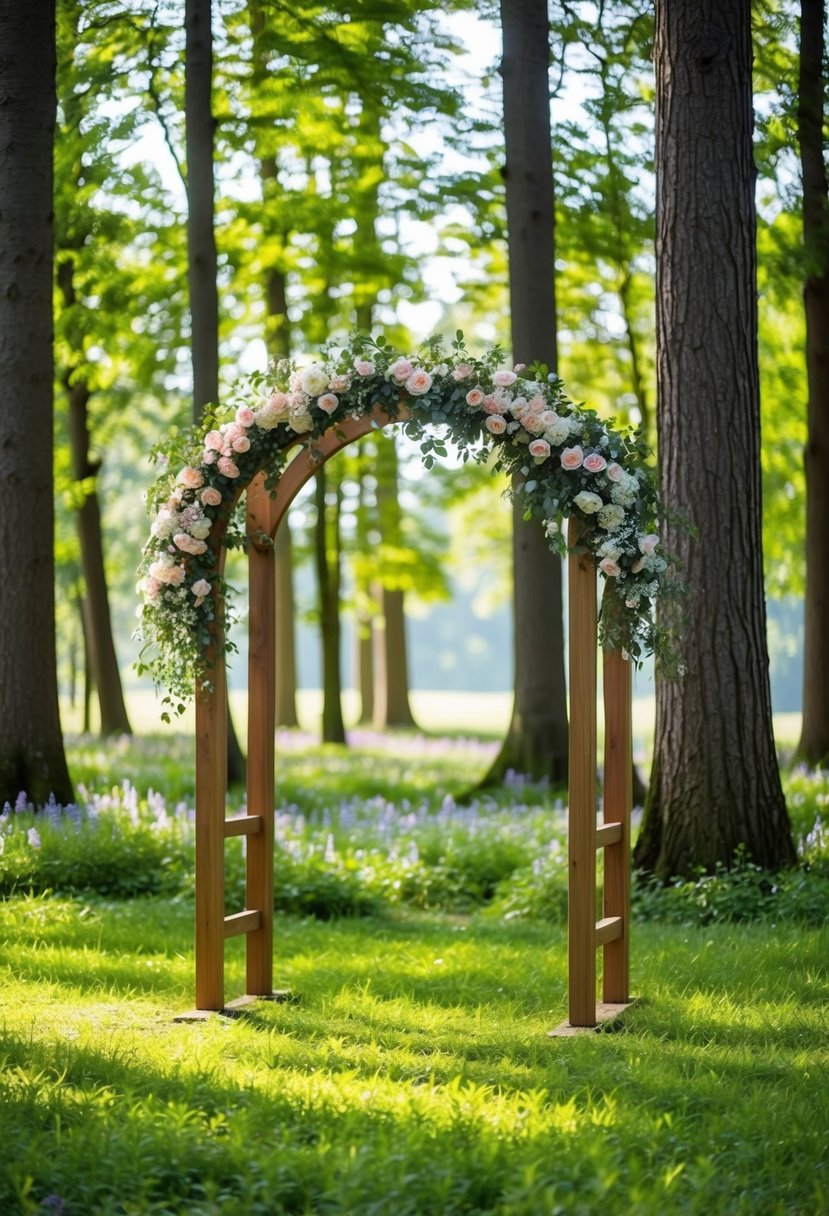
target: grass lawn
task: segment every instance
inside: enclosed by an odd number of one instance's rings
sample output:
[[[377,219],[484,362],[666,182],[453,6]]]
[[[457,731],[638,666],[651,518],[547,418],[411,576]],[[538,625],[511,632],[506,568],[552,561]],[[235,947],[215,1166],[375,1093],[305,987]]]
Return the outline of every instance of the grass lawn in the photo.
[[[764,926],[688,928],[651,924],[636,927],[632,960],[636,990],[647,998],[629,1013],[624,1028],[562,1041],[545,1034],[565,1016],[565,940],[562,928],[476,915],[469,919],[391,911],[382,918],[331,922],[278,918],[278,980],[297,994],[293,1005],[261,1005],[245,1018],[176,1025],[171,1016],[192,1004],[192,904],[149,897],[129,902],[13,896],[0,904],[2,988],[0,1213],[110,1214],[223,1213],[449,1214],[674,1213],[818,1216],[829,1209],[829,932]],[[242,991],[241,942],[229,943],[228,990]]]

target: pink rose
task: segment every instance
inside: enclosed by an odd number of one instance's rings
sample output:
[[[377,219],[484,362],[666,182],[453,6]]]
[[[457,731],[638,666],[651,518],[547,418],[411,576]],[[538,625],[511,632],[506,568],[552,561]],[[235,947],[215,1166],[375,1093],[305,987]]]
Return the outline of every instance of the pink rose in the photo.
[[[500,414],[505,412],[507,405],[500,396],[494,394],[490,394],[485,396],[482,403],[484,411],[490,414]]]
[[[506,387],[514,383],[517,378],[515,372],[504,369],[496,371],[493,375],[493,384],[499,387]]]
[[[619,483],[625,478],[626,474],[622,466],[615,462],[613,462],[607,465],[606,474],[609,480],[615,483]]]
[[[524,410],[520,415],[521,423],[525,430],[534,435],[541,435],[545,427],[540,415],[532,412],[528,410]]]
[[[534,413],[540,414],[546,411],[549,408],[544,396],[537,394],[530,398],[527,404],[529,409]]]
[[[528,449],[530,454],[535,458],[539,460],[543,460],[549,457],[551,451],[550,444],[545,440],[541,438],[537,438],[530,443]]]
[[[217,430],[212,430],[205,436],[204,444],[207,449],[211,449],[215,451],[221,451],[224,441],[223,435]]]
[[[251,442],[249,438],[244,434],[233,439],[232,444],[232,450],[237,453],[244,453],[250,450]]]
[[[211,584],[204,579],[200,579],[193,583],[191,590],[194,595],[201,599],[202,599],[211,593]]]
[[[389,371],[392,377],[400,383],[405,382],[412,374],[414,370],[412,363],[408,359],[400,358],[395,363],[390,366]]]
[[[569,470],[575,470],[582,466],[584,459],[583,451],[580,445],[563,449],[560,456],[562,468]]]
[[[317,406],[324,412],[330,416],[337,408],[339,404],[337,396],[333,393],[329,392],[322,395],[317,398]]]
[[[638,538],[638,545],[641,553],[645,556],[651,555],[654,551],[659,542],[659,537],[655,534],[649,534]]]
[[[618,562],[610,558],[604,558],[599,563],[599,568],[607,577],[618,577],[621,572]]]
[[[237,409],[235,417],[238,424],[246,428],[252,426],[255,420],[253,410],[246,406],[242,406]]]
[[[527,364],[519,362],[514,365],[514,372],[518,373],[526,369]]]
[[[204,479],[202,474],[197,469],[187,466],[180,471],[176,479],[179,484],[191,489],[198,489],[203,483]]]
[[[222,495],[220,491],[213,487],[207,487],[202,491],[201,500],[204,506],[211,507],[220,505],[222,501]]]
[[[221,456],[218,460],[218,469],[222,475],[230,479],[234,479],[240,476],[240,470],[230,456]]]
[[[417,369],[408,377],[405,383],[405,387],[408,392],[413,395],[421,395],[427,392],[431,387],[433,382],[432,376],[423,369]]]
[[[207,552],[207,545],[205,541],[197,539],[186,533],[178,533],[173,538],[174,543],[179,550],[197,556]]]
[[[467,363],[459,364],[452,370],[452,378],[456,381],[458,381],[469,378],[473,373],[473,367]]]
[[[606,468],[607,464],[606,460],[598,452],[591,452],[583,459],[583,466],[585,470],[591,473],[597,473],[602,471]]]
[[[354,369],[359,375],[364,377],[372,375],[375,371],[375,367],[374,363],[368,360],[356,360],[354,364]]]
[[[487,417],[485,421],[486,430],[495,435],[503,434],[506,430],[507,424],[504,418],[497,414],[492,414]]]
[[[270,395],[266,403],[267,408],[274,411],[284,409],[288,400],[286,394],[278,390]]]
[[[478,406],[484,401],[484,392],[478,387],[477,387],[470,390],[466,395],[466,402],[471,406]]]

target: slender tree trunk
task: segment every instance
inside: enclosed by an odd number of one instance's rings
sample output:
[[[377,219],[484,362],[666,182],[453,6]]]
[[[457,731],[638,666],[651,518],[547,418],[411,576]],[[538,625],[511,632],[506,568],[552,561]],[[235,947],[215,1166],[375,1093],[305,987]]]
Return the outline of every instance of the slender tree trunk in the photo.
[[[804,300],[806,327],[806,362],[808,393],[808,437],[805,452],[806,486],[806,569],[803,716],[798,755],[813,766],[829,760],[829,208],[824,139],[824,68],[826,12],[824,0],[802,0],[799,99],[799,136],[803,191],[803,233],[807,264]]]
[[[70,369],[64,374],[63,383],[69,410],[69,434],[73,477],[84,498],[75,513],[85,587],[85,598],[89,615],[89,656],[94,684],[98,692],[101,735],[132,734],[125,703],[114,639],[105,570],[100,507],[96,486],[101,461],[92,459],[89,448],[89,420],[88,405],[92,394],[85,379]],[[64,307],[69,308],[77,305],[73,282],[74,262],[71,256],[65,256],[58,266],[58,280]]]
[[[0,9],[0,59],[3,65],[3,103],[0,107],[0,196],[2,203],[0,246],[0,623],[0,808],[23,791],[34,804],[43,805],[52,794],[59,803],[72,802],[73,794],[65,757],[59,716],[55,636],[53,462],[53,145],[56,114],[55,0],[33,0],[27,5],[4,3]]]
[[[216,247],[214,225],[214,120],[212,112],[212,24],[211,0],[185,0],[185,95],[188,221],[188,281],[190,301],[193,380],[193,419],[198,423],[206,405],[219,402],[219,322]],[[228,781],[236,785],[244,781],[245,762],[228,704]]]
[[[674,633],[687,674],[676,682],[658,679],[655,754],[649,797],[636,850],[636,864],[664,878],[732,862],[741,845],[756,864],[771,868],[792,863],[795,857],[777,767],[772,730],[762,559],[755,257],[754,165],[752,161],[751,12],[749,0],[656,0],[657,171],[657,382],[662,494],[667,507],[687,509],[698,535],[668,528],[666,550],[679,553],[688,582],[687,618]]]
[[[505,168],[512,345],[515,361],[543,360],[554,370],[557,364],[555,280],[554,211],[549,102],[549,30],[546,0],[502,0],[503,57],[502,62],[506,156]],[[501,750],[482,785],[496,784],[509,769],[561,784],[567,782],[567,721],[562,612],[562,568],[560,559],[550,551],[538,520],[525,521],[519,492],[513,510],[515,696],[511,721]],[[544,646],[536,645],[542,635]]]
[[[315,474],[315,501],[317,512],[315,531],[315,556],[320,602],[320,620],[322,655],[323,708],[322,715],[322,742],[345,743],[346,739],[341,706],[339,589],[339,509],[331,511],[332,519],[328,520],[327,481],[325,465]]]
[[[375,623],[374,671],[374,724],[377,729],[410,728],[416,725],[409,703],[408,666],[403,593],[401,589],[383,585],[378,599],[382,615]],[[398,495],[398,459],[393,436],[378,441],[376,466],[378,513],[383,541],[391,546],[401,542],[401,514]]]

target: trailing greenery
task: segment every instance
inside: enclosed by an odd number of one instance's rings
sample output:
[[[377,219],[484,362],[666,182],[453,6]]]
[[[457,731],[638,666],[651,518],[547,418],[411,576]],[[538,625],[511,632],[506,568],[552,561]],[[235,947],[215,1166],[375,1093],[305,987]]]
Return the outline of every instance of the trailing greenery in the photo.
[[[655,480],[646,462],[647,449],[640,438],[566,398],[559,378],[540,363],[508,369],[498,348],[477,359],[468,352],[460,330],[448,351],[437,337],[410,356],[399,355],[382,337],[355,336],[349,344],[325,346],[320,359],[299,371],[288,361],[278,361],[272,377],[254,377],[248,388],[239,388],[229,417],[212,416],[190,434],[173,437],[155,451],[164,468],[148,498],[154,519],[141,566],[143,662],[138,670],[151,672],[157,684],[169,690],[165,703],[180,713],[199,682],[210,682],[208,654],[228,648],[218,622],[227,617],[221,546],[246,545],[252,539],[232,521],[241,493],[263,469],[267,488],[275,489],[288,450],[302,440],[313,454],[315,440],[354,417],[371,416],[378,408],[384,417],[403,418],[407,434],[419,441],[426,469],[454,443],[464,461],[495,452],[494,471],[505,471],[519,488],[526,516],[541,519],[551,548],[564,556],[569,548],[562,527],[566,517],[578,520],[578,532],[569,542],[593,557],[610,591],[600,621],[600,638],[636,660],[653,653],[664,666],[672,655],[667,633],[653,621],[654,602],[673,598],[679,589],[654,530],[661,516]]]

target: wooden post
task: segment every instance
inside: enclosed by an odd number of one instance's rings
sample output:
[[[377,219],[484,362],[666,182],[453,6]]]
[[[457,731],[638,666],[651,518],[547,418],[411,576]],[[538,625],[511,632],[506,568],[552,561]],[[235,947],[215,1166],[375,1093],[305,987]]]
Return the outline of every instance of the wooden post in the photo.
[[[208,682],[212,687],[208,690],[200,683],[196,691],[196,784],[195,865],[195,994],[197,1010],[221,1010],[224,1002],[224,831],[227,776],[226,674],[224,657],[221,651],[222,623],[216,622],[217,647],[212,650],[213,663]]]
[[[603,946],[603,1000],[608,1003],[625,1003],[629,1001],[630,849],[630,816],[632,800],[632,753],[631,664],[619,650],[605,650],[603,656],[603,674],[605,731],[604,766],[604,824],[616,823],[622,826],[617,840],[604,847],[604,889],[603,914],[605,918],[621,918],[622,926],[621,936]]]
[[[577,522],[570,518],[569,589],[569,815],[568,838],[569,880],[568,906],[569,1022],[574,1027],[596,1026],[596,787],[597,595],[595,562],[589,554],[575,552],[579,537]]]
[[[265,528],[256,533],[259,519],[266,523],[270,501],[261,474],[248,488],[249,580],[248,738],[248,815],[261,817],[261,830],[247,836],[246,889],[246,909],[260,912],[258,927],[247,935],[246,989],[249,995],[271,996],[273,984],[274,746],[275,724],[275,553]]]

